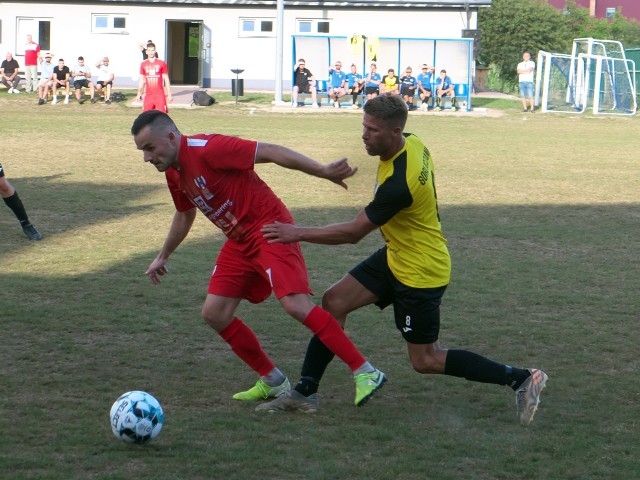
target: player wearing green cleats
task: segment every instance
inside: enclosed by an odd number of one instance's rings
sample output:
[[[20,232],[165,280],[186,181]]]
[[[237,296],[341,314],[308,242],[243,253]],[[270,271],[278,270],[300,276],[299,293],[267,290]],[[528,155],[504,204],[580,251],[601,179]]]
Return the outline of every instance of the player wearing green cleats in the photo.
[[[354,376],[356,388],[355,406],[363,406],[373,395],[378,390],[383,386],[386,381],[386,377],[384,373],[377,369],[372,373],[364,373]]]
[[[269,402],[260,405],[254,410],[257,412],[268,412],[270,413],[282,411],[308,413],[315,413],[319,408],[319,402],[316,392],[306,395],[294,389],[279,396],[275,399]],[[362,406],[383,386],[386,381],[386,377],[384,373],[377,369],[373,371],[354,375],[354,380],[356,388],[356,395],[354,403],[357,406]],[[306,384],[303,379],[298,385],[302,387]]]
[[[255,385],[248,390],[234,394],[232,399],[247,401],[251,401],[264,400],[270,398],[276,398],[287,393],[292,389],[288,378],[285,377],[284,381],[279,386],[269,386],[260,378]]]

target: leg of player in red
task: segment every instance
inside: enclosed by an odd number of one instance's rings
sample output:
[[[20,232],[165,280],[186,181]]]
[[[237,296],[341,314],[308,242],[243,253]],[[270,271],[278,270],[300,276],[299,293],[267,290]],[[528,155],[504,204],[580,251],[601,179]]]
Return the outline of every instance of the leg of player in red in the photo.
[[[265,353],[252,330],[234,314],[241,297],[257,304],[269,296],[272,289],[288,314],[309,328],[330,350],[347,364],[353,373],[356,386],[355,405],[362,405],[385,383],[386,377],[366,360],[347,336],[335,318],[311,301],[306,267],[298,244],[277,244],[266,246],[260,257],[249,259],[239,254],[227,242],[221,251],[211,278],[208,295],[203,308],[203,317],[231,347],[236,354],[261,377],[255,386],[233,396],[239,400],[258,400],[276,397],[291,390],[289,381]],[[256,269],[256,261],[262,268]]]

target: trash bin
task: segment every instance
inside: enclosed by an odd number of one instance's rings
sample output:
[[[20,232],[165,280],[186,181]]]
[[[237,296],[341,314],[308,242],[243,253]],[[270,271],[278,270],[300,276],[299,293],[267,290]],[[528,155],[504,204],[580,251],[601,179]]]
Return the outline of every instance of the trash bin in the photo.
[[[232,95],[237,97],[239,96],[243,96],[244,94],[244,79],[232,79],[231,81]]]

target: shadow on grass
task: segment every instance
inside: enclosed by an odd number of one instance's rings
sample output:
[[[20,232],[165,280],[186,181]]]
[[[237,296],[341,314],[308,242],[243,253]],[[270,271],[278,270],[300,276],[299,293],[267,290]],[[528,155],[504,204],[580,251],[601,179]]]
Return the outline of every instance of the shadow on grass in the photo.
[[[11,177],[9,180],[19,193],[31,221],[47,238],[78,229],[147,211],[155,206],[144,201],[151,193],[167,188],[161,184],[155,186],[140,184],[92,183],[65,181],[66,173],[40,177]],[[0,220],[3,232],[0,238],[0,245],[3,253],[31,246],[23,234],[19,224],[11,211],[3,205]],[[17,238],[25,239],[25,242],[16,242]]]
[[[328,370],[318,417],[257,417],[248,405],[228,400],[231,394],[254,383],[255,377],[200,319],[199,311],[220,239],[187,241],[174,253],[169,266],[171,273],[156,287],[142,274],[161,246],[132,246],[133,258],[125,261],[114,256],[111,267],[79,275],[42,278],[36,271],[0,275],[4,329],[0,362],[4,398],[0,404],[12,413],[0,420],[4,432],[11,417],[11,439],[0,440],[6,464],[25,479],[44,467],[52,478],[79,478],[89,470],[125,474],[132,461],[155,478],[238,478],[272,462],[274,444],[289,459],[292,472],[318,472],[313,478],[376,478],[380,479],[419,478],[436,462],[454,478],[511,478],[515,467],[521,475],[535,471],[540,478],[631,478],[636,464],[627,440],[635,434],[634,400],[640,392],[630,378],[640,367],[637,352],[638,293],[640,284],[637,262],[639,205],[442,206],[441,214],[453,261],[453,278],[443,303],[441,337],[444,347],[467,348],[514,365],[547,369],[551,379],[534,427],[526,433],[516,424],[510,389],[466,382],[460,379],[419,376],[409,367],[403,342],[392,321],[392,312],[368,307],[352,314],[346,329],[357,345],[391,376],[388,386],[363,410],[353,411],[348,373],[336,360]],[[149,452],[124,448],[111,437],[106,414],[116,395],[133,388],[150,390],[162,400],[167,412],[167,427]],[[283,314],[273,297],[260,306],[242,305],[239,315],[249,323],[279,366],[295,378],[310,334]],[[375,232],[358,245],[332,246],[303,244],[313,287],[319,293],[383,243]],[[352,219],[353,209],[317,209],[292,209],[298,224],[313,225]],[[81,209],[64,219],[63,232],[102,218],[98,206],[84,217]],[[119,190],[82,185],[77,201],[88,201],[98,189],[106,200],[117,201]],[[121,198],[115,216],[139,211]],[[418,455],[405,444],[419,442],[429,455]],[[351,462],[364,451],[375,452],[364,464]],[[474,450],[474,461],[466,464],[468,450]],[[563,445],[563,455],[558,455],[556,445]],[[599,456],[605,445],[610,455]]]

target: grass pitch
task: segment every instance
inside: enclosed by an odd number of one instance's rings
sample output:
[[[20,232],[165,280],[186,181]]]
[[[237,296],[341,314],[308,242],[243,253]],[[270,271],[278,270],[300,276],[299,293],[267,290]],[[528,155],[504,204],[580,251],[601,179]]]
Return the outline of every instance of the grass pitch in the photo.
[[[0,389],[0,476],[4,479],[245,479],[249,478],[306,479],[629,479],[638,477],[638,343],[640,274],[638,267],[640,205],[639,118],[521,114],[518,102],[500,101],[501,116],[439,115],[410,116],[407,129],[426,140],[436,163],[440,211],[453,262],[452,281],[443,302],[441,340],[445,347],[466,348],[512,365],[542,368],[551,376],[533,425],[525,430],[518,424],[511,389],[440,376],[423,376],[413,372],[390,312],[368,307],[351,315],[346,330],[367,357],[389,375],[388,385],[364,408],[353,408],[353,385],[347,368],[337,360],[330,366],[321,389],[321,410],[316,416],[256,414],[249,404],[233,401],[230,395],[255,383],[255,376],[199,318],[213,259],[223,239],[209,222],[199,217],[190,236],[170,260],[171,274],[154,287],[143,274],[162,244],[174,211],[162,175],[143,163],[128,131],[139,110],[119,105],[37,105],[33,96],[0,93],[3,116],[3,166],[45,239],[37,243],[26,240],[10,210],[0,207]],[[284,144],[325,162],[346,156],[360,169],[346,192],[325,181],[264,164],[256,169],[290,207],[299,224],[322,224],[350,219],[371,199],[376,160],[366,156],[360,140],[360,115],[322,110],[309,114],[252,105],[220,102],[211,108],[171,111],[182,133],[217,132]],[[310,334],[271,299],[260,306],[242,305],[239,315],[253,327],[274,360],[295,382]],[[167,420],[159,438],[140,448],[114,439],[107,414],[118,395],[131,389],[148,390],[162,402]],[[321,292],[382,243],[374,233],[356,246],[303,246],[318,302]]]

